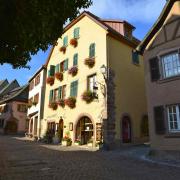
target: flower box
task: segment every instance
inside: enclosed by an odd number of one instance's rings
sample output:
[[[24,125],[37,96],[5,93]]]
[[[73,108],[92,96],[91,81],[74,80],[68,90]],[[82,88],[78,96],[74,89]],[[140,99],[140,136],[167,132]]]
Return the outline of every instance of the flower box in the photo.
[[[54,110],[57,110],[57,106],[58,107],[56,102],[50,102],[49,107],[50,108]]]
[[[82,100],[84,100],[87,104],[91,103],[94,99],[94,93],[90,91],[86,91],[82,94],[81,98],[82,96]]]
[[[57,79],[61,81],[63,80],[63,73],[62,72],[59,72],[55,73],[56,80]]]
[[[86,66],[87,65],[90,69],[91,68],[95,65],[95,58],[86,58],[84,62]]]
[[[77,39],[75,38],[74,38],[70,40],[70,44],[75,47],[77,47],[78,43]]]
[[[67,47],[63,46],[60,48],[60,52],[63,52],[64,55],[66,51],[66,48]]]
[[[52,86],[54,83],[54,79],[56,79],[52,76],[51,76],[49,77],[48,77],[46,81],[48,85],[49,84]]]
[[[71,108],[71,109],[75,108],[76,104],[76,98],[74,97],[69,97],[69,98],[65,100],[65,104]]]
[[[59,106],[63,107],[64,109],[65,105],[65,101],[63,99],[59,99],[61,100],[57,100],[59,101],[57,102]]]
[[[70,68],[68,72],[70,74],[74,77],[76,74],[77,76],[78,70],[77,66],[74,66]]]

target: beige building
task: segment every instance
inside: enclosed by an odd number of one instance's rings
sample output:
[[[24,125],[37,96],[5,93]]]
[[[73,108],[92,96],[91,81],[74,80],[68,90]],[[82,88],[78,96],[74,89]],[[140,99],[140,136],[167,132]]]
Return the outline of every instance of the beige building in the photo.
[[[53,47],[51,52],[47,61],[47,81],[45,97],[44,118],[41,125],[41,136],[45,135],[47,129],[54,133],[57,129],[60,133],[61,139],[68,132],[73,142],[79,141],[82,145],[91,142],[95,143],[103,140],[106,145],[128,143],[135,143],[144,141],[147,137],[147,119],[146,102],[144,82],[144,72],[142,58],[132,51],[138,46],[139,42],[133,35],[134,27],[126,21],[118,20],[109,20],[101,19],[89,12],[82,12],[78,17],[65,27],[62,37],[58,39],[56,46]]]
[[[151,145],[153,149],[160,150],[180,150],[180,95],[179,97],[180,89],[180,0],[168,0],[160,16],[152,28],[142,42],[138,47],[137,50],[144,54],[145,72],[146,87],[147,91],[150,131]]]
[[[7,80],[4,80],[0,81],[0,133],[10,134],[14,134],[18,133],[19,134],[23,134],[26,132],[27,124],[27,114],[28,94],[28,85],[22,86],[21,88],[17,81],[18,80],[15,80],[9,83]]]

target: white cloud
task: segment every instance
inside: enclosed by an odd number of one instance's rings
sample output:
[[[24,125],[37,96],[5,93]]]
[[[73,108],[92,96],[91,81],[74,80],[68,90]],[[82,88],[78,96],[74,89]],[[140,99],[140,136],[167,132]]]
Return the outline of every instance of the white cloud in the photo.
[[[93,4],[88,10],[95,14],[96,15],[102,18],[123,19],[132,22],[151,23],[155,21],[159,15],[162,10],[162,9],[165,4],[166,0],[93,0]]]

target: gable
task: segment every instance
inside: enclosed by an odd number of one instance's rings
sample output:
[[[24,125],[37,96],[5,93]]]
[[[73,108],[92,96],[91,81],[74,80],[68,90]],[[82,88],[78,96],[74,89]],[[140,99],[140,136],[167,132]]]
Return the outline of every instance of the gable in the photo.
[[[156,35],[154,39],[151,42],[148,49],[150,50],[150,49],[160,46],[164,44],[172,41],[178,38],[180,38],[180,18],[179,16],[175,16],[173,15],[159,31]]]

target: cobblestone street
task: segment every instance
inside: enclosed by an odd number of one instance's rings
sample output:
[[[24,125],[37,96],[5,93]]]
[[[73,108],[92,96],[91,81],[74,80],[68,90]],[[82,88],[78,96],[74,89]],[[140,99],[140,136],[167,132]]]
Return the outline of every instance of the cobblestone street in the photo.
[[[150,162],[139,160],[136,158],[125,156],[123,154],[111,151],[107,152],[99,151],[88,151],[85,149],[78,149],[67,148],[68,151],[64,151],[67,149],[61,147],[54,149],[43,145],[38,143],[27,141],[23,141],[13,138],[9,136],[0,136],[0,180],[27,180],[31,179],[36,180],[47,180],[45,179],[51,180],[55,179],[60,180],[117,180],[125,180],[180,180],[180,168],[173,167],[155,164]]]

